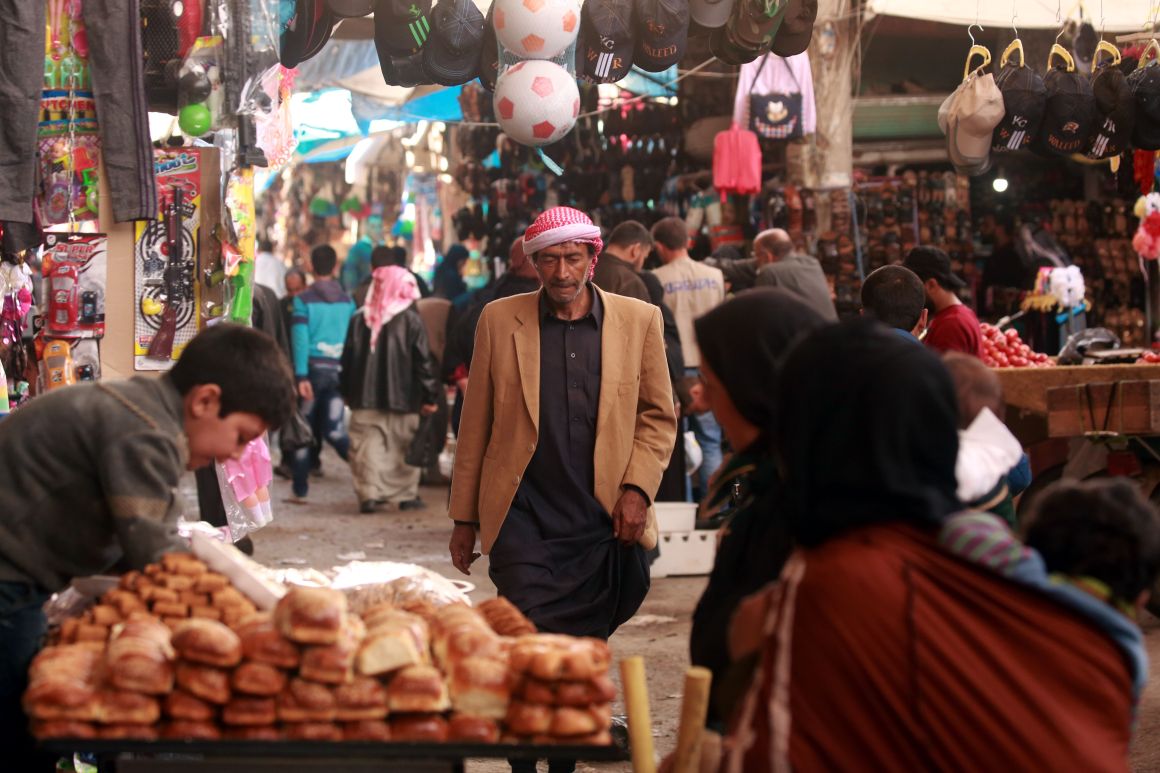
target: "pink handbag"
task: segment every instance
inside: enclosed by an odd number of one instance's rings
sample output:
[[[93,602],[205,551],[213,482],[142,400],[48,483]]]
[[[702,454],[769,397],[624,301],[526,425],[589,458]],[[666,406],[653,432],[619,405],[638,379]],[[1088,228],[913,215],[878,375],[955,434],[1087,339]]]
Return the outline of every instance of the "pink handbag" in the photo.
[[[735,122],[730,129],[717,134],[714,143],[713,177],[714,185],[723,197],[730,193],[746,195],[757,193],[761,190],[762,156],[757,136],[753,131],[741,129]]]

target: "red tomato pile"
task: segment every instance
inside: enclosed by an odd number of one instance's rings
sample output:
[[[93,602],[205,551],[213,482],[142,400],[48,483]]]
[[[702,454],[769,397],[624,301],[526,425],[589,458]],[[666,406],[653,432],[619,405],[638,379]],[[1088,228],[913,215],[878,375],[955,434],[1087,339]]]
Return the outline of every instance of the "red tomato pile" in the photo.
[[[1160,353],[1155,350],[1150,350],[1143,353],[1136,362],[1136,364],[1160,364]]]
[[[1051,367],[1054,363],[1044,354],[1035,352],[1023,342],[1015,329],[1009,329],[1005,332],[990,324],[983,323],[980,328],[983,335],[983,361],[988,367],[1003,368],[1028,368]]]

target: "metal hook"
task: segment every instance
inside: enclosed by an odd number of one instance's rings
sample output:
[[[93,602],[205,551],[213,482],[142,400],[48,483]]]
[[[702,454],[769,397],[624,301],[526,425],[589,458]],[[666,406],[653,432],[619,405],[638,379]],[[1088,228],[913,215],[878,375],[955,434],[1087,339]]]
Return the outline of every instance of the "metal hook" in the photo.
[[[976,27],[980,28],[980,33],[985,31],[984,27],[976,22],[968,27],[968,35],[971,41],[972,46],[978,45],[972,30]]]
[[[1015,4],[1013,2],[1013,11],[1011,23],[1012,28],[1016,39],[1020,37],[1016,22],[1018,18],[1017,11]]]

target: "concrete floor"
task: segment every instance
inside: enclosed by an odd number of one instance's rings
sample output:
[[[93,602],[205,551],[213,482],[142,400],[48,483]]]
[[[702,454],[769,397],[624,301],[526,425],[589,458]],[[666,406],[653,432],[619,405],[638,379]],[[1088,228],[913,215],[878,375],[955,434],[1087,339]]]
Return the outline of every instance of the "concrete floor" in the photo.
[[[273,493],[275,522],[254,535],[255,559],[274,568],[304,565],[322,569],[345,563],[338,555],[361,550],[368,560],[404,561],[419,564],[451,578],[463,578],[451,565],[446,549],[451,526],[446,516],[447,488],[423,488],[422,496],[429,506],[425,511],[402,513],[394,510],[374,515],[359,515],[348,467],[329,451],[324,454],[324,478],[312,480],[309,505],[292,505],[285,501],[290,495],[290,483],[276,478]],[[684,671],[688,665],[687,644],[692,610],[706,583],[703,577],[654,579],[652,589],[636,618],[619,630],[610,641],[616,658],[641,655],[646,661],[655,744],[659,754],[667,754],[675,744]],[[1134,771],[1160,771],[1160,687],[1153,685],[1143,696],[1131,762]],[[471,598],[481,600],[495,595],[484,556],[474,565],[469,579],[475,586]],[[1160,621],[1150,617],[1142,623],[1152,664],[1160,663]],[[505,762],[472,760],[467,767],[471,773],[498,773],[509,770]],[[629,763],[580,765],[579,771],[631,771]],[[617,704],[616,713],[623,713],[623,707]],[[1159,673],[1153,665],[1153,679]]]

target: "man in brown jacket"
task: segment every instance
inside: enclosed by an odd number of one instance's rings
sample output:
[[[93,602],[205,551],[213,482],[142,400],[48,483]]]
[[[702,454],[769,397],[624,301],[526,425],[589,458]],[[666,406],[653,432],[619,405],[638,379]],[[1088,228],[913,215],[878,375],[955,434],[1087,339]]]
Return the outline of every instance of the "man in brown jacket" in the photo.
[[[603,292],[589,282],[601,245],[599,230],[581,212],[560,206],[541,215],[525,234],[525,245],[543,282],[543,290],[493,302],[485,308],[478,324],[472,369],[458,442],[450,508],[455,524],[449,547],[454,566],[468,573],[478,532],[498,591],[521,609],[541,630],[605,638],[636,612],[650,585],[645,551],[657,542],[651,504],[676,440],[676,426],[659,310],[649,304]]]

